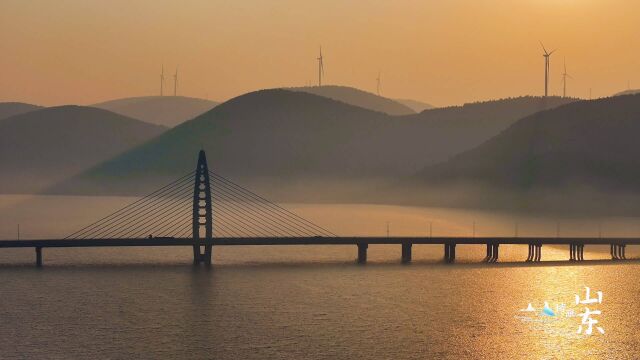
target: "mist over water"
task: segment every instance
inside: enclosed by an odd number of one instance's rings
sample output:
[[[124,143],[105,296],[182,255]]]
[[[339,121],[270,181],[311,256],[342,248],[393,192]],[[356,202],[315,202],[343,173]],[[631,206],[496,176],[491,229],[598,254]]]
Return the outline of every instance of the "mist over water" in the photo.
[[[516,236],[529,236],[552,237],[559,236],[574,237],[640,237],[640,217],[610,216],[540,215],[524,213],[457,208],[356,204],[282,204],[285,208],[341,236],[386,236],[388,227],[390,236],[473,236],[475,231],[475,236]],[[54,238],[63,237],[135,201],[137,197],[96,196],[83,196],[0,195],[0,239],[14,239],[17,235],[17,227],[20,223],[21,239]]]

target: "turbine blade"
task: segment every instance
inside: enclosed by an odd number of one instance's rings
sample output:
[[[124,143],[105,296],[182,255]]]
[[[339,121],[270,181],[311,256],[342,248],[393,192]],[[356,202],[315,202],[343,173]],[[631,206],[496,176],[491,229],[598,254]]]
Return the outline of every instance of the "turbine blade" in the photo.
[[[540,45],[541,45],[546,56],[548,53],[542,42],[540,40]]]

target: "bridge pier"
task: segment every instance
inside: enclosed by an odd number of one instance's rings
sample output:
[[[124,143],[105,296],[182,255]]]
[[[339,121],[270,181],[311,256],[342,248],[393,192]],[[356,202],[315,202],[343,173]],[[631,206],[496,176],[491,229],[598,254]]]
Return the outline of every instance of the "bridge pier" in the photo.
[[[444,246],[444,258],[445,262],[450,263],[454,262],[455,260],[456,243],[445,243]]]
[[[367,254],[368,244],[366,243],[359,243],[357,244],[358,250],[358,258],[357,260],[358,264],[366,264],[367,260]]]
[[[583,246],[585,245],[575,243],[571,243],[570,246],[570,261],[579,261],[583,260]]]
[[[569,245],[569,250],[570,254],[569,261],[575,261],[575,257],[574,250],[575,245],[572,243],[570,244]]]
[[[532,244],[528,244],[528,253],[527,257],[526,262],[528,262],[532,261],[534,252],[534,245]]]
[[[401,258],[402,263],[410,263],[412,259],[412,243],[402,243]]]
[[[619,260],[626,259],[626,244],[611,244],[611,256],[613,260]]]
[[[454,262],[456,257],[456,245],[457,244],[453,243],[449,246],[451,246],[451,252],[450,250],[451,256],[451,262]]]
[[[499,255],[499,243],[487,243],[487,257],[483,260],[486,262],[497,262]]]
[[[38,267],[42,267],[43,263],[42,251],[42,247],[35,247],[36,257],[36,266]]]
[[[194,253],[194,265],[198,265],[198,264],[202,263],[206,265],[212,265],[212,245],[198,245],[193,247]]]
[[[626,244],[618,244],[617,246],[616,244],[617,250],[617,259],[621,259],[622,260],[626,259]]]
[[[452,262],[456,261],[456,244],[454,243],[445,243],[444,246],[444,261],[448,263],[452,263]]]
[[[541,260],[541,251],[542,245],[541,243],[537,243],[534,247],[534,257],[533,261],[538,262],[542,261]]]
[[[445,262],[449,262],[450,254],[450,248],[448,244],[446,242],[444,245],[444,260]]]

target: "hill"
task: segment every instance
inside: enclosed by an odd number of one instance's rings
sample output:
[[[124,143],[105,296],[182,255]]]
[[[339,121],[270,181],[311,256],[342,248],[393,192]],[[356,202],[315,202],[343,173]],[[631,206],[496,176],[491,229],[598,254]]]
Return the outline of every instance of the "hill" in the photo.
[[[286,90],[305,92],[343,102],[352,105],[361,107],[367,109],[382,112],[391,115],[406,115],[416,113],[411,108],[397,101],[380,96],[351,87],[330,85],[328,86],[319,86],[291,88]]]
[[[410,131],[402,135],[405,142],[421,144],[423,151],[421,160],[422,166],[428,165],[447,160],[453,155],[473,148],[501,132],[518,120],[522,118],[540,111],[557,107],[574,101],[576,99],[556,97],[534,97],[529,96],[472,103],[459,106],[432,109],[421,112],[423,113],[399,117],[399,120],[410,122],[424,123],[425,127],[417,131]]]
[[[414,112],[419,113],[425,110],[429,110],[435,108],[433,105],[423,102],[415,100],[409,99],[396,99],[394,100],[412,109]]]
[[[620,92],[619,92],[613,95],[613,96],[617,96],[632,95],[638,94],[640,93],[640,89],[629,89],[631,90],[627,90]]]
[[[12,116],[21,114],[43,108],[40,106],[25,103],[15,102],[6,102],[4,103],[0,103],[0,120],[11,117]]]
[[[601,200],[603,195],[620,194],[640,194],[640,143],[638,139],[640,132],[640,94],[608,98],[592,101],[581,101],[531,115],[517,122],[495,137],[480,146],[455,156],[447,162],[426,168],[413,179],[423,185],[423,190],[430,186],[454,185],[484,190],[485,194],[499,192],[515,195],[529,194],[526,201],[535,207],[539,203],[538,195],[555,193],[555,197],[572,204],[581,204],[585,202],[576,200],[578,196]]]
[[[179,96],[148,96],[146,97],[137,97],[118,99],[92,105],[92,106],[144,121],[150,123],[169,127],[173,127],[185,121],[193,118],[208,111],[219,104],[209,100]]]
[[[31,193],[62,179],[66,178],[95,164],[110,158],[163,132],[166,128],[126,117],[100,109],[75,106],[63,106],[42,109],[18,115],[0,121],[0,187],[3,193]]]
[[[562,101],[550,98],[542,105],[537,98],[508,100],[428,111],[411,116],[395,117],[307,93],[275,89],[254,92],[233,99],[192,120],[177,126],[155,139],[104,163],[52,189],[55,193],[142,193],[184,174],[193,167],[198,150],[204,147],[213,171],[238,180],[270,195],[296,199],[340,199],[352,190],[414,174],[427,164],[442,160],[484,141],[515,121],[520,114],[535,112],[541,105],[550,106]]]

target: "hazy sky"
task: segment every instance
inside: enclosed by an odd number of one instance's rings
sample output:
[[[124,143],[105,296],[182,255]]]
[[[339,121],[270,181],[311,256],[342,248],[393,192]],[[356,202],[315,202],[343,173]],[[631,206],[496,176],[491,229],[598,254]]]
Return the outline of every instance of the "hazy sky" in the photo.
[[[179,95],[225,100],[255,89],[309,84],[317,81],[317,54],[320,43],[325,57],[326,83],[353,86],[375,92],[377,72],[382,72],[382,92],[384,96],[411,98],[442,105],[543,92],[543,58],[538,40],[542,40],[549,49],[558,48],[551,62],[551,93],[560,94],[563,57],[567,62],[568,71],[575,79],[568,83],[569,95],[587,97],[592,87],[594,96],[605,96],[630,87],[640,87],[640,0],[361,0],[282,0],[224,1],[202,0],[178,1],[148,0],[0,0],[0,101],[21,101],[47,105],[71,103],[86,104],[120,97],[154,95],[159,92],[160,67],[164,63],[167,82],[165,91],[172,92],[174,67],[179,66]]]

